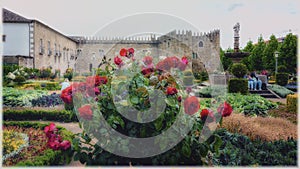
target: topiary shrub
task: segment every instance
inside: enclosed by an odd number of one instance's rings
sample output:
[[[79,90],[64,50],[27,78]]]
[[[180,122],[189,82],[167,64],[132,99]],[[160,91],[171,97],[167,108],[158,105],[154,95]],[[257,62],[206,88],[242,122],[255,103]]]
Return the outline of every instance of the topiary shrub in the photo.
[[[289,75],[288,73],[277,73],[276,76],[276,84],[283,86],[287,85],[288,81]]]
[[[247,71],[247,69],[246,65],[245,65],[241,63],[236,63],[232,65],[230,69],[231,73],[238,78],[242,78],[246,75]]]
[[[229,80],[228,88],[228,92],[231,93],[235,93],[248,94],[248,80],[246,79],[238,78],[234,78]]]
[[[297,95],[295,94],[291,95],[291,94],[287,96],[287,109],[289,112],[293,112],[297,113]]]

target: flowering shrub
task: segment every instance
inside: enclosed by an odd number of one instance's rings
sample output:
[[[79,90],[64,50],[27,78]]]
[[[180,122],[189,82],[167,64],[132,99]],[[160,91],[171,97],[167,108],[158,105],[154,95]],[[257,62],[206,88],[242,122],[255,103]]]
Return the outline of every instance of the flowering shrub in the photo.
[[[221,141],[219,137],[212,135],[210,141],[206,142],[199,142],[201,131],[203,128],[208,134],[212,132],[204,119],[208,115],[197,113],[200,109],[200,104],[198,98],[194,96],[190,96],[191,88],[184,85],[180,76],[188,67],[189,62],[187,57],[179,58],[175,56],[171,57],[167,57],[162,60],[150,56],[146,56],[139,61],[134,58],[134,49],[126,49],[124,48],[120,50],[120,56],[114,57],[114,64],[106,63],[106,70],[101,70],[99,74],[93,77],[88,77],[84,83],[75,83],[71,86],[63,91],[61,97],[66,104],[74,103],[74,109],[81,123],[81,125],[85,130],[74,141],[76,153],[74,159],[79,161],[88,165],[129,165],[129,163],[137,165],[150,164],[154,165],[163,164],[206,164],[208,159],[207,154],[212,149],[217,149]],[[134,145],[130,145],[130,141],[117,137],[112,139],[110,133],[111,129],[128,137],[141,138],[153,138],[169,131],[169,129],[174,129],[173,135],[167,138],[157,139],[152,144],[158,145],[158,149],[166,151],[157,155],[153,155],[145,157],[141,160],[137,158],[121,157],[102,147],[102,145],[107,145],[113,149],[118,149],[121,153],[128,154],[135,147],[141,145],[146,148],[145,143],[141,142]],[[225,106],[219,113],[212,107],[209,114],[215,118],[209,124],[218,123],[218,118],[228,116],[232,111],[226,103]],[[169,141],[178,138],[183,138],[170,149],[164,149],[170,145]],[[190,126],[191,130],[185,134],[177,132],[185,130],[185,126]],[[98,144],[90,142],[94,137],[98,140]],[[97,79],[104,79],[98,84]],[[87,148],[91,152],[86,152]],[[152,148],[149,144],[148,147]]]
[[[56,127],[54,123],[50,123],[49,125],[44,128],[44,131],[48,139],[47,145],[52,149],[55,150],[66,150],[70,148],[71,146],[71,145],[70,141],[66,140],[62,140],[61,136],[58,134],[57,133],[58,129]]]

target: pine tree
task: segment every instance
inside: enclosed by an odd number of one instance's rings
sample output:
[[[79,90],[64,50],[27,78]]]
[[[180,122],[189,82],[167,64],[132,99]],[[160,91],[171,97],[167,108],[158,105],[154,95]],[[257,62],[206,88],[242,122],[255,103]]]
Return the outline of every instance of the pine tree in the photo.
[[[279,45],[277,38],[273,35],[271,35],[270,38],[269,43],[267,44],[263,54],[263,64],[265,69],[268,70],[275,71],[275,58],[274,54],[278,49],[278,43]]]
[[[296,73],[297,67],[297,36],[290,33],[285,38],[280,48],[279,52],[280,52],[278,60],[278,65],[284,65],[287,69],[287,73]]]

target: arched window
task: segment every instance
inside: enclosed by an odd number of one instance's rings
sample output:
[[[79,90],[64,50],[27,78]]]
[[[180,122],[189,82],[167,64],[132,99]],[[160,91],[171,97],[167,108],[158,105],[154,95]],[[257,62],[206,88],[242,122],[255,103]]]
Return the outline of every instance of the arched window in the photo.
[[[203,42],[201,40],[199,43],[199,47],[203,47]]]

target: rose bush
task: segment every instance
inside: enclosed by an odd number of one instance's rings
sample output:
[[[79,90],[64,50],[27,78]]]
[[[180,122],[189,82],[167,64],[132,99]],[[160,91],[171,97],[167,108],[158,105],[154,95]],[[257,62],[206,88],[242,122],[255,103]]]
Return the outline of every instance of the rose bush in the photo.
[[[209,159],[207,154],[213,149],[217,149],[221,141],[218,136],[212,135],[208,141],[199,142],[201,131],[204,127],[207,133],[212,133],[205,120],[207,116],[214,117],[214,121],[210,121],[209,124],[218,123],[218,111],[212,109],[207,113],[198,113],[201,107],[197,97],[189,95],[191,88],[184,86],[180,75],[182,75],[184,70],[188,69],[188,57],[179,58],[175,56],[166,58],[159,60],[150,56],[146,56],[139,61],[133,59],[134,55],[134,48],[126,49],[124,48],[120,50],[120,56],[114,57],[114,64],[107,62],[99,64],[107,66],[104,70],[98,70],[96,76],[87,78],[86,82],[82,83],[75,83],[71,86],[62,92],[62,98],[66,104],[73,103],[74,108],[84,130],[84,132],[79,134],[73,141],[76,152],[74,159],[89,165],[129,165],[130,163],[134,165],[181,165],[207,164]],[[167,151],[158,155],[140,158],[121,157],[108,151],[100,145],[118,145],[113,147],[127,154],[132,147],[129,142],[121,138],[115,139],[111,139],[109,130],[105,123],[106,123],[117,132],[129,137],[140,138],[146,138],[158,136],[165,132],[170,128],[178,131],[179,135],[174,134],[166,139],[159,140],[155,140],[156,144],[163,150],[167,145],[169,140],[175,139],[184,135],[183,139],[176,145]],[[191,130],[186,134],[180,135],[181,126],[182,127],[191,125]],[[224,108],[224,117],[231,113],[227,104]],[[141,124],[141,120],[146,118],[153,119]],[[98,140],[98,145],[91,141],[93,137]],[[103,79],[99,84],[97,79]],[[173,127],[179,121],[180,125]],[[95,88],[100,90],[92,90],[88,90]],[[102,117],[106,122],[101,121]],[[145,143],[141,142],[139,144],[143,145]]]

